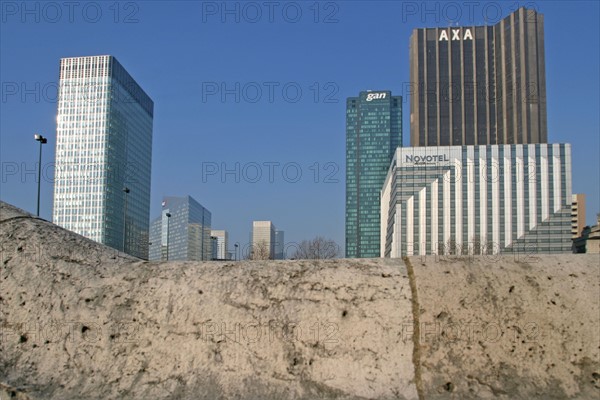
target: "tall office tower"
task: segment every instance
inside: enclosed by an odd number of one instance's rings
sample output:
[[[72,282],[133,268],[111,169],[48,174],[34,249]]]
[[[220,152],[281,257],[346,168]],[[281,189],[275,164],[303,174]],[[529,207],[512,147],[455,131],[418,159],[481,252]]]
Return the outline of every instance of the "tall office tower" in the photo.
[[[285,253],[284,255],[285,250],[284,248],[285,244],[284,237],[284,231],[280,230],[276,230],[275,233],[274,255],[274,259],[281,260],[285,259]]]
[[[586,215],[585,198],[585,194],[572,194],[571,217],[571,231],[573,239],[580,237],[584,228],[586,225]]]
[[[546,91],[543,16],[532,10],[520,8],[494,26],[482,26],[414,29],[410,40],[411,124],[411,146],[431,146],[504,144],[547,143]]]
[[[91,239],[140,258],[148,258],[148,235],[150,202],[153,108],[153,102],[136,82],[114,57],[108,56],[61,58],[58,100],[55,176],[54,194],[53,223]]]
[[[271,221],[253,221],[252,240],[252,245],[250,251],[250,258],[261,260],[268,259],[275,259],[275,243],[276,239],[275,234],[276,229]]]
[[[480,254],[518,253],[525,259],[535,253],[562,253],[571,251],[571,144],[518,144],[512,145],[408,147],[398,148],[382,190],[381,257],[397,257],[417,255]]]
[[[216,242],[216,249],[213,249],[213,258],[220,260],[224,260],[228,259],[228,232],[225,230],[211,230],[211,236],[215,238]]]
[[[161,216],[157,218],[151,223],[150,234],[150,260],[185,260],[204,261],[212,259],[211,227],[211,213],[189,195],[184,197],[163,197]]]
[[[402,97],[393,95],[390,91],[363,91],[356,97],[348,97],[346,107],[346,172],[345,253],[347,258],[357,258],[380,257],[380,192],[396,148],[402,144]]]

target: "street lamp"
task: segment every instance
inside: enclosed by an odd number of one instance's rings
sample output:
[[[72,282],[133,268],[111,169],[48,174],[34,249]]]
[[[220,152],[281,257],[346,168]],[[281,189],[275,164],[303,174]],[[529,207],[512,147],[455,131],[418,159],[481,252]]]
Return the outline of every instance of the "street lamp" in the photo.
[[[166,244],[167,242],[166,249],[166,259],[168,262],[169,258],[169,229],[169,222],[171,215],[171,214],[167,212],[165,215],[167,218],[167,239]]]
[[[40,142],[39,156],[38,169],[38,177],[37,200],[37,215],[39,218],[40,212],[40,199],[41,177],[41,172],[42,150],[42,145],[47,143],[47,139],[41,135],[39,134],[35,134],[34,137],[35,140]]]
[[[218,252],[218,240],[216,236],[210,236],[211,244],[211,260],[216,260],[220,259],[218,257],[219,250]]]
[[[126,220],[128,195],[130,193],[130,189],[126,186],[122,189],[124,193],[124,202],[123,223],[123,252],[125,252],[126,242]]]
[[[235,249],[235,261],[238,261],[238,251],[239,243],[236,242],[234,245]]]

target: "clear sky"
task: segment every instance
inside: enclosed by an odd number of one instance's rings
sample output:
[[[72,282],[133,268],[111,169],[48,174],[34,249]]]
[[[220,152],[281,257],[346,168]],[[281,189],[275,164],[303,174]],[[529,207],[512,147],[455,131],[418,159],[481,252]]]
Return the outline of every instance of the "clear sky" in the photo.
[[[51,220],[52,200],[51,164],[54,160],[56,129],[56,92],[60,57],[113,54],[155,102],[154,119],[151,219],[159,215],[163,195],[191,195],[212,212],[212,228],[229,230],[231,242],[248,243],[252,220],[270,220],[286,233],[285,242],[296,242],[322,234],[344,245],[345,155],[345,99],[367,89],[386,90],[404,96],[403,143],[409,144],[409,38],[413,28],[495,23],[519,6],[534,8],[544,14],[549,142],[571,142],[573,154],[573,192],[587,195],[587,223],[592,225],[600,208],[599,6],[597,1],[478,2],[308,1],[260,1],[254,2],[189,1],[1,2],[0,55],[1,106],[0,115],[1,199],[35,213],[36,204],[36,166],[39,144],[32,139],[35,132],[47,136],[49,144],[44,146],[41,217]]]

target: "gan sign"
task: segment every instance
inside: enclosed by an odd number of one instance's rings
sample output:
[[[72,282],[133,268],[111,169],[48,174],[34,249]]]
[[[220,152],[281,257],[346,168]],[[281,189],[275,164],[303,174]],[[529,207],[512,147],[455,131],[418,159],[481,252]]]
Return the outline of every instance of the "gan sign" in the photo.
[[[369,101],[380,99],[385,99],[386,97],[386,93],[369,93],[366,98],[366,101],[371,102]]]

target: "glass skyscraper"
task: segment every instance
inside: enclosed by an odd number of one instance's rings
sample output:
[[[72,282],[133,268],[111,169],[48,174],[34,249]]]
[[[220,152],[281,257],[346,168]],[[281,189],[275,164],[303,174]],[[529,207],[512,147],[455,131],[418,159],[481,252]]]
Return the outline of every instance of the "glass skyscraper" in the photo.
[[[285,235],[284,231],[280,230],[276,230],[275,233],[274,256],[276,260],[281,260],[285,259]]]
[[[140,258],[148,258],[148,237],[150,202],[153,110],[153,101],[113,56],[91,56],[61,59],[58,101],[53,223],[91,239]]]
[[[402,144],[402,96],[392,96],[391,91],[363,91],[356,97],[347,98],[346,107],[346,171],[345,254],[348,258],[380,257],[380,193],[396,148]]]
[[[150,229],[150,260],[175,260],[198,261],[207,261],[212,259],[211,220],[211,213],[194,199],[190,196],[184,197],[163,197],[161,216],[152,221]]]
[[[493,26],[447,27],[414,29],[410,42],[411,119],[411,146],[434,146],[547,143],[546,85],[544,43],[544,18],[534,10],[520,8]]]

